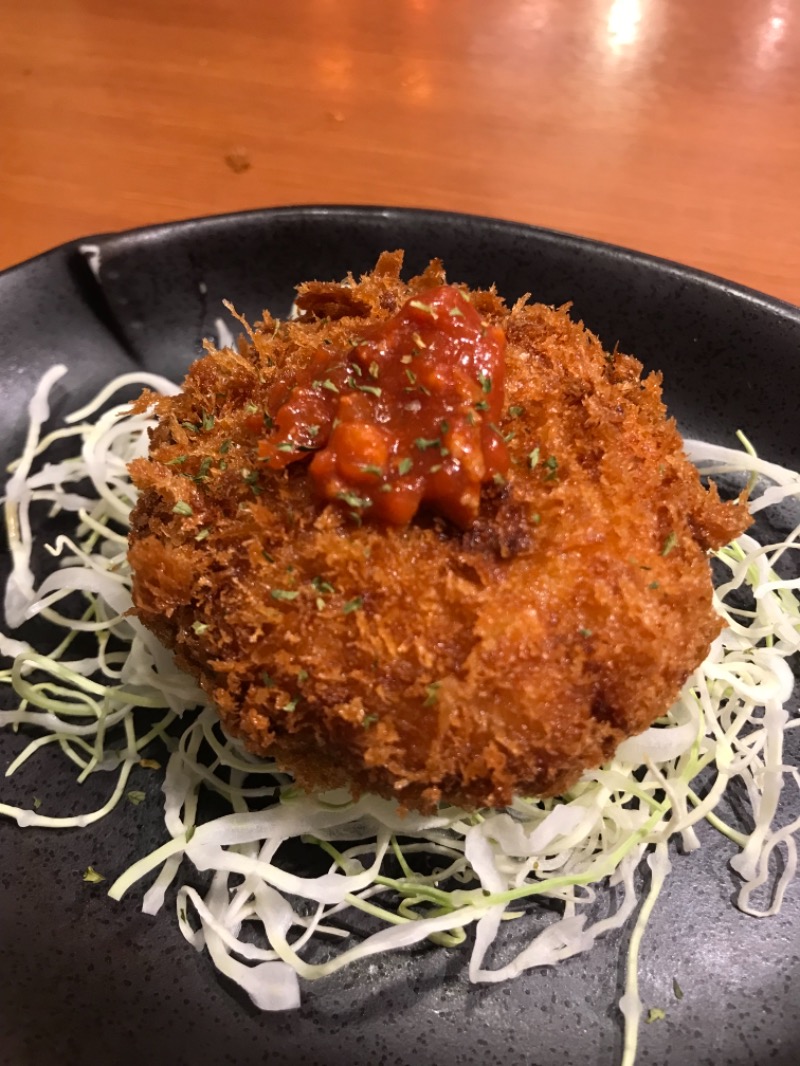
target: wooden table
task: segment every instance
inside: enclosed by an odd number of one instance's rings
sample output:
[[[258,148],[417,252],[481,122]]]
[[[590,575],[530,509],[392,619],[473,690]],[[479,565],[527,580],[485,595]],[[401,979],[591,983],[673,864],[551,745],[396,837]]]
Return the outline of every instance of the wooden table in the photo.
[[[290,203],[361,203],[426,206],[495,215],[588,235],[684,261],[800,304],[800,6],[793,0],[363,0],[135,0],[29,0],[1,5],[0,27],[0,268],[76,236],[175,218]]]

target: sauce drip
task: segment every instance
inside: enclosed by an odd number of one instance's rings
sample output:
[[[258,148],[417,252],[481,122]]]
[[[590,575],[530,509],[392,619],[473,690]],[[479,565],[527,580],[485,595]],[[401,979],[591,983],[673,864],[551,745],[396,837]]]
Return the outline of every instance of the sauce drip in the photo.
[[[366,324],[352,337],[349,349],[322,344],[292,384],[282,383],[271,388],[270,409],[275,411],[270,436],[259,441],[259,459],[274,469],[311,457],[309,477],[320,498],[342,504],[357,520],[368,519],[399,526],[408,523],[423,504],[465,528],[478,516],[482,483],[503,479],[509,465],[508,451],[498,425],[503,406],[505,334],[500,327],[485,322],[460,289],[444,284],[408,300],[397,313],[380,323]]]

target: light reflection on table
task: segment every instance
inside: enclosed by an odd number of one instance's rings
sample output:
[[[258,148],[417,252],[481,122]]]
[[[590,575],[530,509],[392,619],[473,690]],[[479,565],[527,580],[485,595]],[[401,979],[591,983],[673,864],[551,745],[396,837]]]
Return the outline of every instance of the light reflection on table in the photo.
[[[172,218],[292,202],[365,202],[453,209],[507,217],[593,236],[682,260],[800,303],[800,9],[790,0],[526,0],[397,1],[381,6],[358,0],[306,0],[277,4],[145,0],[124,7],[97,0],[32,0],[0,11],[0,119],[5,136],[0,158],[0,267],[78,235]]]

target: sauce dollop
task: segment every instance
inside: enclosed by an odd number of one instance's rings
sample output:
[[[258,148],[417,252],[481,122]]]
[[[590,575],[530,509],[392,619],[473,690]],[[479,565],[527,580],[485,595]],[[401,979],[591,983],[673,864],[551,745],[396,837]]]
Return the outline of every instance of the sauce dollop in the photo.
[[[464,528],[479,515],[481,484],[491,480],[502,481],[510,463],[507,448],[498,424],[503,409],[505,336],[502,329],[485,321],[461,290],[444,284],[409,299],[394,315],[378,323],[366,323],[350,339],[349,347],[321,344],[294,382],[273,386],[269,407],[275,411],[269,436],[259,441],[258,458],[274,469],[311,457],[308,476],[321,499],[340,503],[358,520],[367,519],[397,526],[407,524],[423,504]]]

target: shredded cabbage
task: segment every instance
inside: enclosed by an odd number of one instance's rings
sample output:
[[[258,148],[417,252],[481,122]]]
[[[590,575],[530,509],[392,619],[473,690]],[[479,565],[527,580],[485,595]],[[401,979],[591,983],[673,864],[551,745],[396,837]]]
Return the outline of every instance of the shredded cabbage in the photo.
[[[143,910],[158,913],[185,859],[210,876],[173,894],[182,935],[266,1011],[297,1007],[301,979],[319,979],[365,957],[427,940],[451,948],[470,939],[469,977],[476,982],[498,982],[586,951],[600,935],[627,923],[639,908],[629,947],[626,990],[620,1002],[625,1028],[623,1066],[633,1063],[642,1008],[637,986],[638,952],[649,914],[670,868],[668,843],[678,837],[688,852],[701,845],[694,827],[704,819],[740,849],[731,864],[741,879],[737,905],[751,915],[775,914],[796,871],[799,819],[777,825],[781,792],[788,782],[800,785],[797,767],[784,765],[783,735],[799,723],[786,710],[794,680],[787,659],[800,648],[800,580],[787,575],[784,557],[800,548],[800,524],[779,542],[765,545],[746,535],[716,554],[727,573],[713,597],[726,626],[670,711],[640,736],[624,741],[612,762],[587,774],[561,799],[517,798],[509,808],[471,813],[445,806],[431,816],[398,813],[393,803],[370,795],[355,801],[344,791],[307,796],[272,762],[255,758],[225,734],[206,696],[127,610],[131,606],[125,530],[135,496],[125,466],[146,451],[150,419],[119,404],[99,413],[119,389],[132,382],[171,394],[176,386],[154,375],[125,375],[45,437],[49,390],[65,369],[56,366],[44,377],[31,402],[29,438],[6,486],[5,513],[13,566],[5,594],[6,618],[12,629],[37,615],[64,632],[58,644],[45,653],[0,633],[0,652],[14,661],[0,676],[20,697],[16,710],[0,711],[0,726],[34,726],[38,731],[6,771],[9,776],[43,748],[56,743],[79,770],[78,781],[103,770],[114,780],[107,801],[97,810],[63,816],[1,803],[0,812],[27,827],[84,826],[102,818],[123,799],[129,774],[153,740],[163,738],[169,753],[163,784],[166,843],[119,874],[109,893],[118,901],[138,880],[156,874],[144,895]],[[800,500],[800,475],[759,459],[745,439],[742,452],[689,440],[686,451],[702,471],[753,479],[753,513]],[[525,906],[537,895],[558,902],[524,948],[504,965],[491,965],[504,921],[525,921]],[[47,533],[33,509],[45,504],[50,519],[66,511],[74,516],[74,532],[46,545],[54,564],[37,588],[31,554]],[[733,781],[744,784],[754,826],[749,832],[728,824],[715,811]],[[303,875],[282,859],[286,842],[305,847],[323,873]],[[203,822],[197,809],[204,789],[222,798],[230,813]],[[619,885],[618,904],[611,916],[596,918],[595,899]],[[762,904],[753,899],[772,877],[770,859],[779,848],[784,858]],[[68,438],[77,446],[68,459],[48,460],[52,448]],[[92,636],[94,652],[78,656],[71,650],[80,633]],[[78,619],[68,607],[78,593],[84,610]],[[640,882],[650,883],[640,904]],[[349,931],[358,916],[359,936]]]

